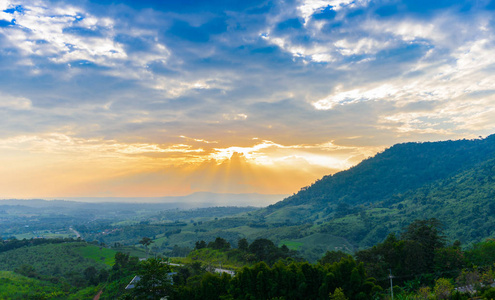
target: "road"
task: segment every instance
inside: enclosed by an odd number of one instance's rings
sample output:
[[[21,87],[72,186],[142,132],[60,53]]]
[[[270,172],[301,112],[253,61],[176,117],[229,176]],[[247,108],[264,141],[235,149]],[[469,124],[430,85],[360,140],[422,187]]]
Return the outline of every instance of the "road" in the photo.
[[[76,238],[81,238],[81,237],[80,233],[71,227],[69,228],[76,236]]]

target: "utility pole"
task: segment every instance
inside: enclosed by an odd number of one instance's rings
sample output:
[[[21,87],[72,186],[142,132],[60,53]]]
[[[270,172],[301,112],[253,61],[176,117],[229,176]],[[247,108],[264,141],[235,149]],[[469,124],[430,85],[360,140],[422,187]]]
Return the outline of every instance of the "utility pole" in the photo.
[[[393,276],[391,270],[392,269],[389,269],[390,273],[389,277],[390,279],[390,286],[391,286],[390,290],[391,294],[391,298],[392,300],[394,299],[393,290]]]

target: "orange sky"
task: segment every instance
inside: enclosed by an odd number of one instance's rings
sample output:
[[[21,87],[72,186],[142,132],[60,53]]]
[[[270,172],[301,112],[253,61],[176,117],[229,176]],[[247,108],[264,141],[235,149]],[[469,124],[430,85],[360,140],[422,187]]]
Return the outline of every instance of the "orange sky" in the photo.
[[[40,136],[23,136],[0,141],[1,160],[0,183],[1,197],[6,198],[95,197],[156,197],[174,195],[184,195],[199,191],[207,191],[225,193],[243,193],[290,194],[311,183],[323,176],[351,166],[364,158],[372,155],[383,147],[364,147],[335,145],[330,141],[324,144],[306,145],[283,145],[254,138],[251,146],[221,148],[220,142],[195,139],[182,136],[183,144],[163,145],[144,143],[132,143],[128,144],[98,139],[78,139],[59,134],[49,134]]]

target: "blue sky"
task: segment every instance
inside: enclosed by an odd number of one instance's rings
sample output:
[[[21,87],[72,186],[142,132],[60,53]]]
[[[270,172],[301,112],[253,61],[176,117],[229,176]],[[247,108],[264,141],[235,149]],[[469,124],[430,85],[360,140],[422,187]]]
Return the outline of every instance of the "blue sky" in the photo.
[[[398,142],[474,138],[495,132],[495,98],[494,3],[489,1],[386,1],[314,0],[286,1],[20,1],[2,0],[0,6],[0,156],[3,197],[114,196],[156,196],[185,194],[196,191],[290,193],[326,174],[347,168]]]

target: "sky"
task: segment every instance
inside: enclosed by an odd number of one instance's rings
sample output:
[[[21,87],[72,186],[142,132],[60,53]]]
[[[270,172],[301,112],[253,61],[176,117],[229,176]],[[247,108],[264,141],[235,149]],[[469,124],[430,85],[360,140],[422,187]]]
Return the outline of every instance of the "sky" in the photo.
[[[495,132],[495,2],[480,0],[461,1],[389,0],[274,0],[94,1],[0,0],[0,198],[99,197],[152,197],[185,195],[200,191],[231,193],[290,194],[326,175],[344,170],[397,143],[485,137]]]

